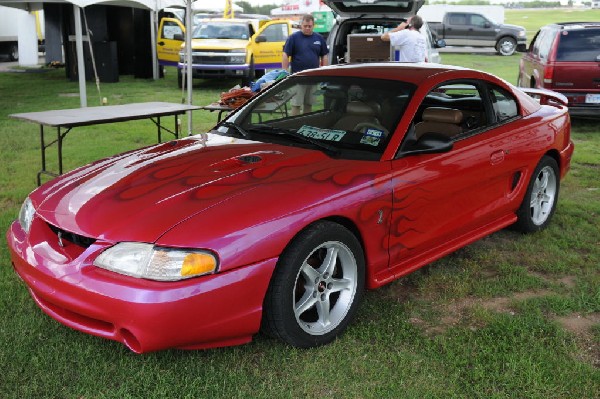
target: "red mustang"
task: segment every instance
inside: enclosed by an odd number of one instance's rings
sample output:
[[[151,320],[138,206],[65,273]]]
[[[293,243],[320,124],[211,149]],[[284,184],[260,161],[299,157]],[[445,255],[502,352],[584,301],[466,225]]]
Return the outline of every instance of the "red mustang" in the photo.
[[[76,169],[31,192],[7,234],[13,265],[43,311],[66,326],[123,343],[136,353],[171,348],[203,348],[246,343],[261,329],[291,345],[305,347],[327,344],[341,334],[355,315],[364,290],[379,287],[487,235],[511,225],[525,232],[534,232],[547,226],[556,208],[561,178],[567,173],[574,148],[570,136],[570,121],[564,96],[548,91],[527,89],[537,100],[502,80],[480,71],[438,65],[385,63],[330,67],[298,73],[272,86],[233,113],[209,133],[125,153]]]

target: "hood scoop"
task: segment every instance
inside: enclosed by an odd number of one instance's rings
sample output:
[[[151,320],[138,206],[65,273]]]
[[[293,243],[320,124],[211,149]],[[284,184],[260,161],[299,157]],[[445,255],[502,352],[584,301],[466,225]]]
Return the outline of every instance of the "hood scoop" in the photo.
[[[248,153],[235,156],[218,162],[211,165],[209,168],[214,171],[228,171],[242,168],[250,166],[256,166],[259,164],[264,164],[269,161],[271,161],[282,155],[282,153],[277,151],[260,151],[258,152]]]
[[[237,160],[244,164],[252,164],[257,163],[262,161],[262,157],[258,155],[243,155],[238,157],[237,156]]]

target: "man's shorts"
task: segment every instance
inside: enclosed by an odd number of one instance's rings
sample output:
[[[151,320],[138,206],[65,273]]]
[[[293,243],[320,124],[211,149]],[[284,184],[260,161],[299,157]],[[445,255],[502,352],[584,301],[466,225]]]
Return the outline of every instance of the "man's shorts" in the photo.
[[[315,100],[315,85],[297,85],[295,88],[295,95],[291,99],[291,106],[302,106],[305,104],[310,105],[314,104]]]

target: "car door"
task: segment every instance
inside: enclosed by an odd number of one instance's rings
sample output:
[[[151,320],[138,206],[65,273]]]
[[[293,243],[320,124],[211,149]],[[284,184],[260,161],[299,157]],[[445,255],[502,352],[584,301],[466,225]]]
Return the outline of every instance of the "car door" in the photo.
[[[286,21],[273,21],[266,23],[259,28],[257,35],[253,37],[252,41],[255,69],[281,68],[283,48],[286,41],[291,32],[290,23]]]
[[[160,65],[171,66],[176,66],[179,60],[179,54],[184,40],[179,39],[185,35],[185,27],[178,19],[172,18],[162,18],[159,24],[159,28],[156,47],[157,51],[157,56]]]
[[[469,34],[469,30],[471,27],[469,23],[468,15],[464,13],[453,12],[448,14],[447,22],[444,28],[444,39],[448,45],[466,45],[468,40]]]
[[[469,32],[468,45],[473,46],[494,46],[495,44],[496,28],[494,24],[482,15],[476,14],[472,14],[469,16],[470,20],[470,27]]]
[[[473,110],[472,104],[478,97],[481,101],[480,120],[471,128],[465,127],[464,131],[453,138],[453,147],[449,152],[432,154],[400,156],[392,162],[393,204],[389,243],[390,263],[395,274],[403,274],[446,253],[456,249],[457,245],[481,237],[499,226],[503,227],[513,221],[517,184],[524,168],[520,163],[516,148],[523,147],[528,135],[515,135],[510,125],[519,123],[516,101],[499,88],[490,89],[480,82],[460,82],[456,84],[478,93],[471,98],[457,96],[466,105],[469,98]],[[431,96],[449,100],[436,92]],[[499,100],[492,100],[492,91]],[[526,127],[523,123],[522,128],[526,134]],[[448,102],[445,107],[453,107]]]

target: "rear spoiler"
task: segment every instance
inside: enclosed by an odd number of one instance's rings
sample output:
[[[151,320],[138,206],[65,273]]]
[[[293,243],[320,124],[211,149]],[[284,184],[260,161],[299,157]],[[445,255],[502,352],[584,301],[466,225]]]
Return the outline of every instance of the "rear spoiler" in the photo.
[[[542,105],[551,105],[568,106],[568,100],[566,96],[557,92],[545,89],[525,88],[520,87],[517,88],[524,92],[528,95],[536,100]]]

